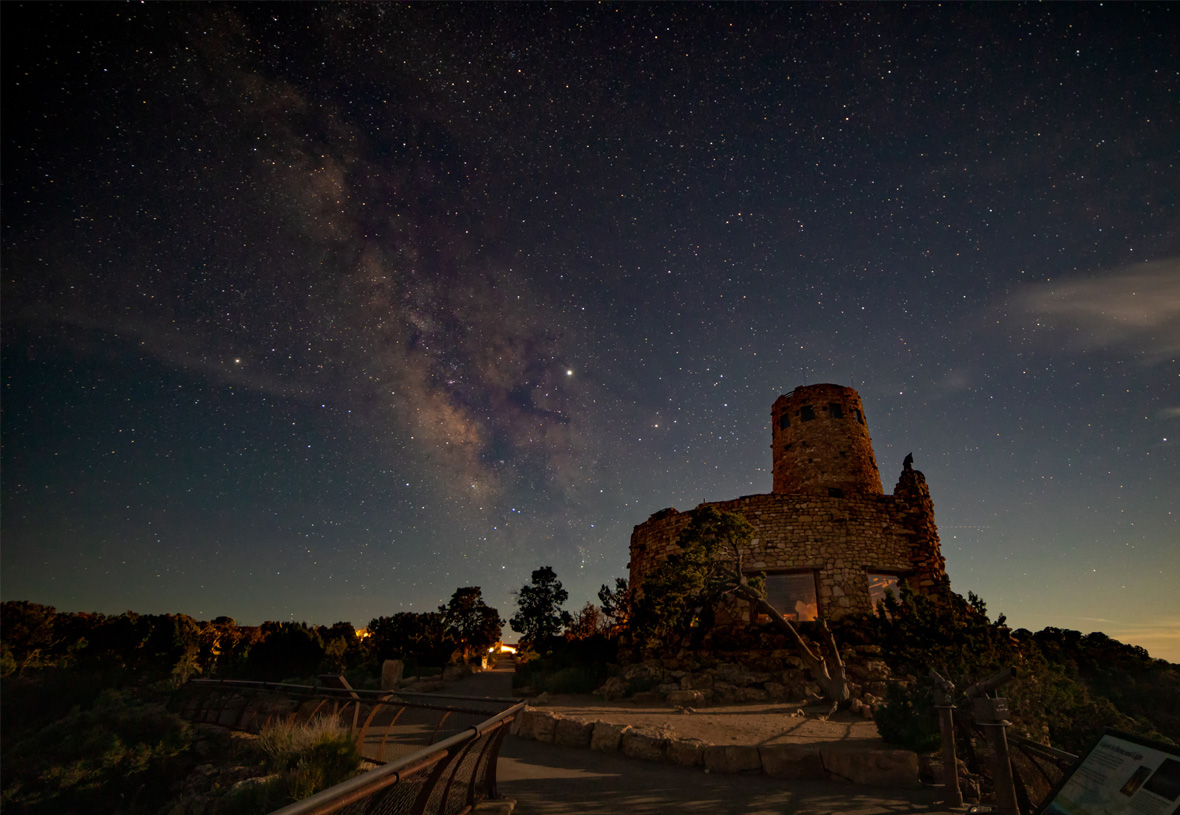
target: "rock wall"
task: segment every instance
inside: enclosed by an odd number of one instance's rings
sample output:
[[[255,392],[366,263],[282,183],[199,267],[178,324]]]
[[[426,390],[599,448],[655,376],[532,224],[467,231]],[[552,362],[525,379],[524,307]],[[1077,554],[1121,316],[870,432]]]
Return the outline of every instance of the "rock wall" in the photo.
[[[765,573],[814,572],[819,612],[830,621],[850,613],[872,612],[867,576],[868,571],[906,576],[916,591],[924,591],[946,573],[939,549],[932,504],[920,473],[909,471],[903,473],[904,489],[896,495],[856,495],[840,498],[793,494],[763,494],[701,505],[742,514],[756,531],[742,557],[748,571]],[[691,513],[666,508],[635,528],[631,538],[629,563],[631,587],[641,589],[645,575],[666,558],[679,551],[675,541],[691,520]]]

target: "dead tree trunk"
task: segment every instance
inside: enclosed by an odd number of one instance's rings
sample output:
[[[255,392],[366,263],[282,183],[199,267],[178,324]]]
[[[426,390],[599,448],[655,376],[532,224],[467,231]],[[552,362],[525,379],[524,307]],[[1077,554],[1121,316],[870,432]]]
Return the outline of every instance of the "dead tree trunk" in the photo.
[[[833,635],[824,621],[820,620],[819,625],[823,643],[831,659],[831,663],[822,655],[814,653],[792,624],[760,594],[743,581],[734,588],[734,593],[768,616],[775,627],[791,639],[799,655],[807,666],[816,682],[835,706],[845,705],[851,698],[843,662]]]

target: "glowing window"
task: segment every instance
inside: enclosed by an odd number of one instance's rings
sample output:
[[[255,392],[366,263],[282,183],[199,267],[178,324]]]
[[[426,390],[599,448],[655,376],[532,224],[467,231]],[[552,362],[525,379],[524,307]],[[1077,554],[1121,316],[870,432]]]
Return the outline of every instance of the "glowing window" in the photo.
[[[868,587],[871,600],[874,610],[882,602],[887,592],[891,592],[896,599],[898,595],[900,578],[896,575],[869,572],[868,577]]]
[[[818,608],[814,572],[799,573],[766,575],[764,585],[768,602],[788,620],[795,622],[813,621],[817,619]]]

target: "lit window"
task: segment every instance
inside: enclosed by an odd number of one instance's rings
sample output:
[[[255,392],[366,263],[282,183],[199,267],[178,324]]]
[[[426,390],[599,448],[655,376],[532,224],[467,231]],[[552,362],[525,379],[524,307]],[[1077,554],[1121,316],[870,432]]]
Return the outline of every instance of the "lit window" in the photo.
[[[764,585],[768,602],[788,620],[794,622],[816,621],[818,609],[814,573],[809,571],[801,573],[766,575]]]
[[[870,597],[874,610],[882,602],[887,592],[891,592],[896,599],[898,595],[900,578],[896,575],[873,573],[869,572],[868,577],[868,584]]]

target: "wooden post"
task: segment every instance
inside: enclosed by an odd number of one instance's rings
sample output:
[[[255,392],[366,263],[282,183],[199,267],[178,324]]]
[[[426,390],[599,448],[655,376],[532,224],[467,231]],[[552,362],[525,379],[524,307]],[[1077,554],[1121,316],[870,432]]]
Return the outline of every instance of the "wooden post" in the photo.
[[[977,723],[983,727],[993,755],[993,779],[995,787],[996,811],[999,815],[1020,815],[1016,797],[1005,728],[1011,724],[1007,719],[1008,711],[1007,700],[1003,698],[983,698],[974,699],[974,713]]]
[[[931,669],[930,674],[936,683],[935,696],[935,706],[939,715],[944,788],[943,804],[956,808],[963,806],[963,801],[958,771],[957,753],[954,738],[953,713],[955,709],[954,701],[954,685],[939,675],[935,670]]]

